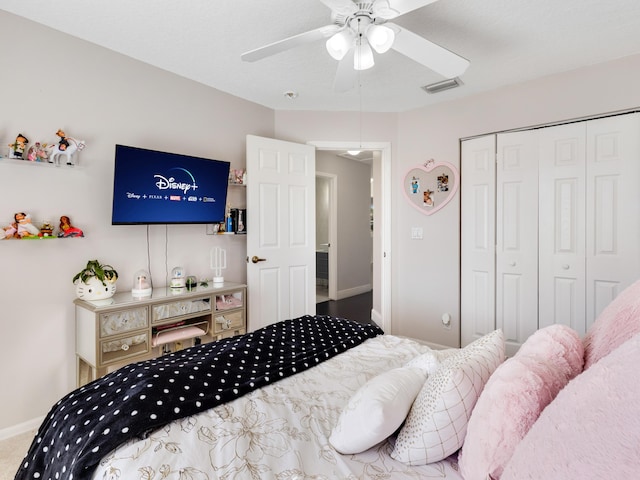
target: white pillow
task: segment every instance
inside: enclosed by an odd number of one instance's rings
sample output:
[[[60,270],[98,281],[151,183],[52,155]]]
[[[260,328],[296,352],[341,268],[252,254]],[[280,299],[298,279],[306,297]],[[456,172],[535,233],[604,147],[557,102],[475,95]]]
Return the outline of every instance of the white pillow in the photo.
[[[371,379],[356,392],[350,400],[346,408],[342,412],[329,440],[332,446],[339,452],[343,454],[353,454],[362,452],[384,440],[399,428],[406,417],[413,402],[424,383],[427,374],[423,369],[416,367],[401,367],[383,373]]]
[[[445,359],[457,354],[460,350],[456,348],[451,349],[439,350],[430,350],[414,358],[405,364],[404,367],[417,367],[423,369],[427,375],[431,375],[435,373]]]
[[[468,421],[477,400],[487,380],[500,363],[504,362],[504,336],[502,330],[497,330],[475,341],[444,361],[438,371],[428,378],[415,400],[404,425],[399,433],[391,457],[408,465],[421,465],[442,460],[459,449],[464,441]]]

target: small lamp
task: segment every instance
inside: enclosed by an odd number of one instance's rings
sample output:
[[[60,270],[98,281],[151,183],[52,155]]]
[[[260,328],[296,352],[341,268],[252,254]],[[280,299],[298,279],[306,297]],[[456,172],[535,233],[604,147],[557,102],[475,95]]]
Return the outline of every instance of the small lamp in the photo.
[[[224,278],[222,275],[222,270],[227,268],[226,261],[226,250],[219,247],[213,247],[210,252],[210,268],[214,271],[213,284],[218,285],[224,283]]]

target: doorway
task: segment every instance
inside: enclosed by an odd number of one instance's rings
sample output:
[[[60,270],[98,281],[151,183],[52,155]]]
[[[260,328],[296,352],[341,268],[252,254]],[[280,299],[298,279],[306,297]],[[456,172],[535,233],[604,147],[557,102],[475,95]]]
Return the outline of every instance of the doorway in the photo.
[[[372,287],[371,291],[372,303],[370,318],[386,332],[391,333],[391,275],[390,258],[391,236],[390,228],[391,222],[390,194],[391,190],[391,145],[387,142],[355,142],[333,141],[312,141],[308,144],[315,146],[317,151],[328,151],[343,152],[356,149],[373,152],[372,175],[373,181],[371,190],[372,204],[372,219],[374,226],[374,230],[372,238],[373,247],[372,264]],[[329,255],[329,275],[337,270],[337,265],[331,268],[336,256]]]
[[[330,258],[337,247],[337,240],[336,236],[337,228],[337,189],[338,175],[319,171],[316,166],[316,203],[315,207],[316,215],[316,305],[331,300],[336,300],[336,284],[337,272],[334,266],[330,269]]]

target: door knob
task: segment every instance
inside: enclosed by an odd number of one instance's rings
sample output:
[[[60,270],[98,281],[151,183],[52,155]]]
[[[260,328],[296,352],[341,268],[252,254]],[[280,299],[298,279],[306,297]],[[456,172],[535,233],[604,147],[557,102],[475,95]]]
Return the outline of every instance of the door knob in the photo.
[[[258,256],[253,256],[251,260],[254,264],[262,261],[266,261],[267,260],[263,258],[259,258]]]

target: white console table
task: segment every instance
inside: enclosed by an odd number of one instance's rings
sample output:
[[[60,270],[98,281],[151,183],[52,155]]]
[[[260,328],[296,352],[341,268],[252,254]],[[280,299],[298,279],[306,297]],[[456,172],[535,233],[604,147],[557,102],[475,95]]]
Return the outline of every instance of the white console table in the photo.
[[[129,292],[116,293],[112,298],[98,301],[75,300],[77,377],[78,386],[106,374],[109,369],[150,358],[202,342],[208,342],[235,335],[246,333],[246,285],[227,282],[219,286],[199,287],[192,290],[164,288],[153,289],[151,296],[136,298]]]

